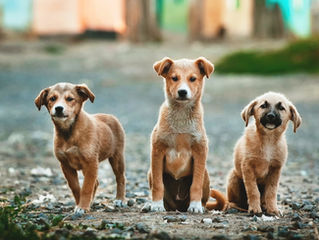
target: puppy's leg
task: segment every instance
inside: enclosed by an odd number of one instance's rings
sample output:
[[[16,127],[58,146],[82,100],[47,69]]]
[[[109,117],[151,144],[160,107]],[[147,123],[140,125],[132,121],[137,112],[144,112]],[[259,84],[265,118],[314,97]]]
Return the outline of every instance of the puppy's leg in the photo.
[[[152,196],[151,211],[165,211],[163,199],[164,195],[163,173],[163,166],[164,162],[165,148],[162,144],[158,143],[159,144],[154,144],[152,145],[151,156],[151,174],[149,175],[151,178],[150,184],[151,186]]]
[[[188,210],[189,212],[198,213],[203,213],[203,208],[201,200],[203,195],[203,188],[206,165],[207,151],[208,153],[207,145],[204,141],[200,143],[194,144],[192,147],[192,152],[194,165],[193,166],[193,181],[190,190],[190,204]]]
[[[115,153],[113,157],[109,158],[109,161],[113,170],[115,177],[116,177],[117,189],[115,204],[118,207],[123,207],[123,202],[125,199],[126,178],[125,177],[125,162],[124,157],[122,153]]]
[[[260,202],[260,193],[258,189],[257,181],[256,177],[254,173],[254,169],[247,165],[245,166],[244,166],[242,171],[243,175],[243,178],[247,196],[248,200],[248,212],[251,212],[255,214],[261,214],[262,212]]]
[[[99,185],[99,182],[97,178],[94,188],[92,200],[94,199],[96,192],[97,189]]]
[[[93,193],[96,186],[97,177],[98,173],[98,161],[96,160],[92,160],[94,161],[90,161],[90,163],[83,167],[83,169],[84,181],[82,186],[81,193],[80,202],[78,206],[80,211],[81,210],[89,210],[91,202],[93,197]]]
[[[262,198],[263,205],[265,208],[267,213],[271,215],[279,215],[279,211],[277,205],[277,192],[279,181],[281,170],[281,168],[277,167],[279,168],[271,168],[268,175],[266,179],[265,187],[265,191]]]
[[[210,192],[210,182],[209,175],[207,169],[205,169],[204,181],[203,186],[202,205],[203,204],[205,206],[209,198]]]
[[[247,201],[247,197],[246,192],[244,185],[243,180],[238,177],[235,172],[235,169],[233,169],[230,173],[228,177],[227,190],[227,198],[230,204],[230,208],[233,206],[239,207],[244,209],[248,209]]]
[[[81,191],[79,183],[77,171],[66,164],[61,164],[61,167],[64,175],[71,190],[75,199],[76,205],[78,205],[80,201],[80,191]]]

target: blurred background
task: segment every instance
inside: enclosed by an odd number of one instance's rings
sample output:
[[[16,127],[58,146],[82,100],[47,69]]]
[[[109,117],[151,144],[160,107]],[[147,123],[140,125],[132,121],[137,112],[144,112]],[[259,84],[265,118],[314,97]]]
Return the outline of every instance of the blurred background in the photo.
[[[166,56],[175,59],[205,57],[215,64],[215,73],[207,80],[203,101],[205,112],[205,124],[210,142],[210,151],[207,163],[214,184],[223,191],[227,172],[231,168],[233,146],[244,129],[244,123],[239,115],[243,107],[255,97],[270,90],[284,93],[296,106],[303,118],[303,123],[295,135],[290,126],[287,132],[289,148],[288,171],[284,170],[284,177],[291,182],[296,182],[295,188],[305,188],[302,178],[314,180],[306,186],[311,190],[313,184],[318,184],[319,134],[318,122],[319,116],[319,37],[319,0],[34,0],[0,0],[0,179],[3,186],[30,187],[30,169],[40,166],[52,168],[55,175],[63,179],[58,163],[52,152],[53,126],[45,107],[39,113],[34,104],[34,99],[42,89],[58,82],[86,83],[96,96],[94,104],[87,102],[85,108],[89,113],[100,112],[113,114],[119,118],[125,129],[127,138],[126,152],[128,183],[128,191],[148,190],[146,175],[149,164],[149,136],[156,122],[160,105],[164,101],[163,82],[155,73],[152,66],[154,62]],[[114,180],[108,164],[103,162],[101,169],[102,189],[113,194]],[[19,182],[11,182],[10,174],[19,176]],[[111,183],[112,188],[105,189]]]

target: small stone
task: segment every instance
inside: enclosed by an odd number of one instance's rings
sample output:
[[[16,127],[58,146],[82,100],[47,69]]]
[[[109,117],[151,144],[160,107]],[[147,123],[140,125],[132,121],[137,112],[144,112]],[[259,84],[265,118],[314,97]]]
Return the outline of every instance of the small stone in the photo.
[[[171,238],[167,232],[162,231],[158,233],[154,233],[151,238],[154,238],[162,240],[170,240]]]
[[[105,206],[105,210],[104,208],[103,212],[114,212],[117,210],[112,206]]]
[[[136,198],[136,203],[138,204],[142,204],[146,202],[148,200],[144,198]]]
[[[267,239],[274,239],[274,233],[272,232],[268,232],[267,235]]]
[[[301,219],[301,218],[298,213],[294,213],[292,217],[292,220],[295,221],[300,221]]]
[[[218,217],[216,217],[212,219],[212,222],[217,223],[221,223],[222,221],[222,219]]]
[[[165,216],[162,218],[168,222],[182,222],[186,221],[187,217],[184,215],[179,215],[175,216],[167,215],[169,216]]]
[[[263,232],[274,232],[274,227],[265,225],[261,225],[259,226],[258,226],[257,230]]]
[[[203,218],[201,222],[205,224],[212,224],[212,219],[210,218],[204,218],[204,220]]]
[[[146,203],[143,207],[141,211],[144,213],[150,212],[151,210],[151,204],[150,203]]]
[[[293,223],[294,228],[298,229],[302,229],[306,227],[308,225],[306,224],[305,224],[300,221],[296,221],[295,223],[294,221],[294,225]]]
[[[128,206],[130,207],[134,206],[135,202],[133,199],[130,199],[127,203]]]
[[[313,211],[310,213],[310,217],[314,219],[319,218],[319,214],[315,211]]]
[[[293,202],[291,205],[292,209],[295,210],[299,210],[302,206],[303,205],[296,202]]]
[[[142,223],[138,223],[137,225],[136,223],[136,229],[141,233],[149,233],[150,232],[148,228]]]
[[[287,235],[289,234],[288,227],[287,226],[279,226],[278,229],[278,236],[283,237],[289,236]]]
[[[226,235],[220,234],[221,235],[216,235],[212,236],[212,240],[228,240],[229,239]]]
[[[302,208],[302,210],[309,211],[313,211],[311,210],[315,207],[311,204],[307,205],[304,205]]]
[[[255,223],[256,222],[258,221],[258,218],[255,214],[252,219]]]
[[[260,238],[260,236],[256,235],[248,234],[250,235],[246,235],[242,238],[245,240],[259,240]]]
[[[227,209],[225,213],[228,214],[235,214],[239,212],[240,211],[234,208],[229,208],[231,209]]]

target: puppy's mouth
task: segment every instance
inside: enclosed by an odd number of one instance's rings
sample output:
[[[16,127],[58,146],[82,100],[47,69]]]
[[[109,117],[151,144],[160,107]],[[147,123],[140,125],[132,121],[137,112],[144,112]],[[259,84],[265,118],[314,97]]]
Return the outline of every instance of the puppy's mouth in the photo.
[[[186,102],[190,100],[189,98],[185,97],[180,97],[176,98],[176,101],[179,102]]]
[[[50,116],[54,119],[64,120],[68,118],[68,115],[64,115],[63,113],[61,114],[55,114]]]

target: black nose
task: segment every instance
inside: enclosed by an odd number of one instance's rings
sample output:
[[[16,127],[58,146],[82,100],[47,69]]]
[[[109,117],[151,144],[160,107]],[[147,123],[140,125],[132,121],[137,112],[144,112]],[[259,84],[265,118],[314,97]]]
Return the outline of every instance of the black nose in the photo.
[[[270,120],[276,119],[275,118],[275,114],[271,112],[267,114],[267,118]]]
[[[178,89],[178,93],[179,97],[183,98],[186,97],[187,93],[187,91],[183,89],[179,90]]]
[[[57,113],[62,113],[63,109],[63,107],[62,106],[59,106],[55,107],[56,114]]]

